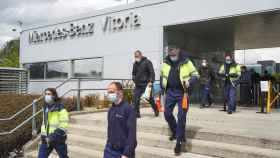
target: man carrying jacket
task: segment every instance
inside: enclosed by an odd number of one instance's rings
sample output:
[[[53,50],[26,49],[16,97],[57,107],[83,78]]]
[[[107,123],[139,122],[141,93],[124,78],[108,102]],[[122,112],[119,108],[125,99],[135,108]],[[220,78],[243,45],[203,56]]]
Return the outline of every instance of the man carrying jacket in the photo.
[[[183,109],[182,105],[183,95],[184,97],[185,88],[189,89],[195,82],[198,79],[199,75],[191,60],[187,57],[185,52],[183,52],[178,46],[174,45],[172,46],[168,46],[168,56],[164,60],[161,71],[161,86],[163,90],[166,94],[165,107],[164,115],[167,122],[172,133],[169,139],[170,141],[177,140],[176,145],[174,149],[175,155],[180,155],[182,143],[186,141],[185,135],[186,117],[188,109]],[[176,104],[178,105],[177,123],[173,113],[173,111]]]
[[[132,78],[135,84],[134,94],[133,99],[134,106],[136,110],[137,114],[138,119],[139,118],[141,117],[140,112],[140,100],[142,95],[145,91],[146,87],[148,86],[152,87],[153,83],[155,79],[155,74],[152,62],[147,58],[143,56],[141,51],[138,50],[134,53],[135,61],[133,65]],[[151,105],[152,108],[156,117],[159,115],[159,112],[157,108],[153,97],[151,92],[151,95],[149,100],[148,100]]]

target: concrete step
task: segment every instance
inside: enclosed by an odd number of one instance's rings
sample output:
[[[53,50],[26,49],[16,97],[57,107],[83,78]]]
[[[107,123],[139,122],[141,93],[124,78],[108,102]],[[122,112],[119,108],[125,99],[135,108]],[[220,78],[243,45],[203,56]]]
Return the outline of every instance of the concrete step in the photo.
[[[208,155],[222,157],[237,158],[235,157],[254,158],[259,158],[257,157],[266,158],[273,158],[280,157],[280,150],[265,149],[256,147],[252,147],[243,145],[238,145],[223,143],[208,141],[193,139],[188,139],[188,142],[185,147],[186,150],[193,153]],[[69,139],[69,143],[73,143],[73,145],[77,145],[94,148],[96,150],[103,150],[105,142],[106,134],[104,127],[103,128],[89,129],[85,126],[77,125],[71,125],[70,129]],[[169,149],[173,149],[176,143],[168,141],[168,136],[164,135],[156,134],[152,133],[138,132],[138,144],[141,146],[150,147],[154,147],[168,150]]]
[[[280,150],[280,141],[276,140],[262,138],[256,137],[243,136],[230,134],[227,134],[227,132],[220,132],[215,130],[214,128],[211,132],[211,130],[204,129],[200,127],[196,126],[187,126],[186,136],[189,138],[203,140],[219,142],[227,143],[229,144],[244,145],[257,147],[278,150]],[[164,120],[158,121],[160,120],[148,120],[150,121],[144,120],[140,120],[139,122],[138,120],[137,130],[140,132],[153,133],[163,135],[169,135],[170,132],[168,127]],[[100,128],[102,127],[106,129],[107,124],[106,119],[95,119],[89,118],[91,119],[79,118],[72,118],[71,121],[73,125],[83,125],[87,127],[82,129],[86,131],[88,129],[96,128]]]
[[[100,151],[102,152],[104,150],[105,142],[106,144],[105,139],[101,138],[97,138],[82,136],[69,134],[69,138],[68,143],[70,146],[73,145]],[[169,149],[156,147],[154,146],[147,146],[141,145],[141,143],[140,142],[136,149],[136,152],[137,158],[145,158],[149,157],[154,158],[174,158],[175,156],[173,153],[173,147]],[[190,153],[183,153],[182,155],[177,158],[214,158],[212,157],[198,154]]]
[[[103,153],[102,151],[98,151],[82,147],[69,145],[68,147],[69,153],[69,157],[72,158],[101,158],[103,157]],[[26,154],[25,158],[37,158],[38,154],[38,151],[33,151]],[[54,150],[49,157],[50,158],[59,158],[59,157]]]

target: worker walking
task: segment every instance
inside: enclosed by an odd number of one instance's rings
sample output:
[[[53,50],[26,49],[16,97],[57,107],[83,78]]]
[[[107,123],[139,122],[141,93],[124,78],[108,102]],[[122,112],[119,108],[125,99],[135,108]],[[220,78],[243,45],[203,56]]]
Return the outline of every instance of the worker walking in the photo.
[[[199,69],[199,73],[200,77],[199,79],[201,95],[201,103],[200,108],[210,107],[212,105],[211,90],[211,86],[215,80],[215,76],[214,72],[212,68],[208,63],[206,59],[203,59],[201,65]],[[207,104],[208,102],[208,106]]]
[[[172,141],[176,138],[176,145],[174,149],[175,155],[180,155],[182,143],[186,141],[185,134],[186,118],[187,112],[189,108],[183,110],[182,104],[184,95],[186,88],[189,89],[194,83],[198,79],[199,75],[191,60],[188,58],[186,53],[181,50],[178,46],[174,45],[168,47],[168,56],[164,60],[161,71],[161,86],[163,90],[166,94],[165,107],[164,115],[167,122],[172,133],[169,139]],[[178,112],[177,116],[178,120],[177,123],[173,113],[173,111],[176,104],[178,104]]]
[[[221,66],[219,72],[219,76],[221,76],[224,82],[224,104],[225,102],[224,108],[223,110],[228,112],[228,114],[231,114],[236,111],[236,98],[237,86],[239,85],[239,81],[241,74],[241,70],[240,65],[237,64],[233,59],[231,55],[226,55],[225,59],[225,63]],[[228,108],[226,111],[226,106],[228,106]]]
[[[123,94],[123,90],[122,85],[118,82],[112,82],[108,87],[107,92],[108,94],[107,99],[112,102],[112,105],[108,112],[108,118],[107,141],[106,146],[104,152],[104,158],[135,158],[135,149],[137,145],[136,136],[136,115],[135,111],[131,105],[124,101]]]
[[[42,142],[40,146],[39,151],[38,158],[47,158],[53,150],[54,148],[60,158],[68,158],[67,148],[66,141],[67,136],[66,133],[68,126],[69,118],[67,110],[65,109],[63,104],[61,103],[57,93],[55,89],[53,88],[49,88],[45,90],[45,95],[44,99],[45,101],[45,105],[43,108],[43,122],[41,128],[41,138]]]
[[[140,112],[140,102],[142,94],[144,93],[147,86],[150,86],[152,89],[153,83],[155,80],[155,74],[152,62],[147,58],[143,56],[141,51],[138,50],[134,53],[135,61],[133,65],[132,78],[135,84],[134,94],[133,99],[134,106],[136,110],[137,114],[138,119],[139,118],[141,117]],[[159,111],[156,107],[155,101],[151,92],[148,100],[154,112],[154,115],[157,117],[159,115]]]

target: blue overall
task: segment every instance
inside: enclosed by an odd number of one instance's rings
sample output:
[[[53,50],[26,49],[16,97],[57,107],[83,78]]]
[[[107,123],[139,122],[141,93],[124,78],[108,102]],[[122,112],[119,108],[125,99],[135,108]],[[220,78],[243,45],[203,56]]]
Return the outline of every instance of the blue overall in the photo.
[[[103,158],[121,158],[122,155],[126,156],[130,158],[134,158],[135,156],[135,149],[137,145],[136,134],[137,130],[136,129],[136,113],[134,108],[126,102],[124,101],[123,101],[117,105],[113,104],[111,108],[109,109],[107,118],[108,120],[107,138],[107,142],[104,150],[104,154]]]
[[[226,104],[228,107],[228,112],[235,112],[236,110],[236,89],[231,83],[227,83],[226,85],[225,83],[224,90],[225,100]]]
[[[164,112],[165,120],[167,121],[170,128],[173,134],[176,134],[177,141],[180,142],[184,140],[185,140],[185,133],[186,121],[187,111],[184,111],[182,107],[182,105],[183,91],[181,90],[172,89],[168,89],[166,93],[165,111]],[[173,114],[173,111],[176,104],[178,105],[178,111],[177,116],[178,120],[176,123],[176,120]]]
[[[201,87],[201,101],[202,105],[206,105],[207,102],[209,105],[210,105],[212,101],[211,98],[210,94],[210,90],[211,86],[210,88],[210,83],[206,83],[208,84],[202,84]]]
[[[54,149],[55,149],[60,158],[68,158],[67,153],[67,145],[64,143],[55,143],[52,145],[48,147],[46,143],[42,143],[40,146],[38,157],[39,158],[47,158],[53,150]]]

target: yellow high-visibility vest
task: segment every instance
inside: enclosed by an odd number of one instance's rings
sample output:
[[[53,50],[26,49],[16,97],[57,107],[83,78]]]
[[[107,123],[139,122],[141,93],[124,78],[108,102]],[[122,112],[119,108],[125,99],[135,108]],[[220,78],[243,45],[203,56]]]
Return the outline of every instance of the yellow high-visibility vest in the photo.
[[[43,117],[43,122],[41,128],[41,135],[46,136],[47,136],[50,134],[55,133],[53,132],[57,129],[60,129],[64,131],[66,134],[69,123],[69,115],[67,111],[63,106],[62,104],[56,104],[52,106],[56,106],[57,107],[52,107],[50,111],[48,109],[47,112],[44,112]],[[47,117],[47,121],[46,119]]]
[[[230,66],[229,75],[237,74],[236,75],[238,76],[234,77],[230,77],[231,82],[232,81],[234,81],[238,80],[241,75],[241,66],[238,64],[234,64],[236,65],[232,65]],[[219,74],[225,74],[225,65],[223,65],[220,67]]]
[[[179,65],[180,80],[183,87],[184,81],[187,81],[193,76],[199,77],[199,74],[197,70],[193,64],[189,59],[186,59],[184,62]],[[171,69],[171,65],[167,62],[164,62],[162,66],[160,76],[161,76],[162,84],[163,88],[165,89],[167,88],[167,84],[169,75]]]

